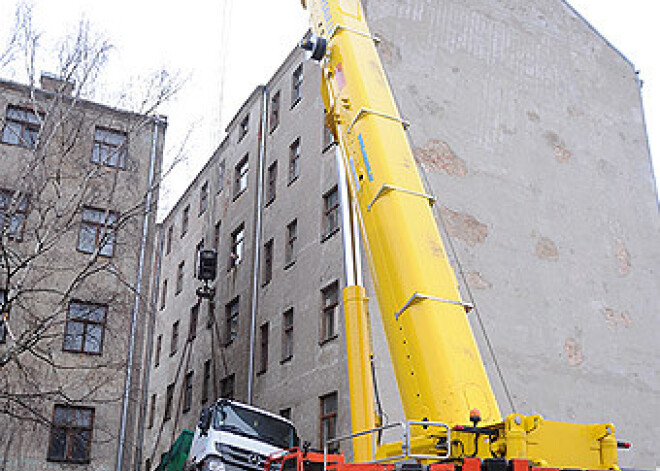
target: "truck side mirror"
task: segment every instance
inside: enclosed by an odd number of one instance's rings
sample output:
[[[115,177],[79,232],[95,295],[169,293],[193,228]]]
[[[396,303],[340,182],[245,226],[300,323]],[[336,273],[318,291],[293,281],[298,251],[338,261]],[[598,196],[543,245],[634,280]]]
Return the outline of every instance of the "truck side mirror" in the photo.
[[[198,426],[200,430],[200,436],[206,436],[210,427],[211,423],[212,414],[210,408],[204,408],[200,415]]]

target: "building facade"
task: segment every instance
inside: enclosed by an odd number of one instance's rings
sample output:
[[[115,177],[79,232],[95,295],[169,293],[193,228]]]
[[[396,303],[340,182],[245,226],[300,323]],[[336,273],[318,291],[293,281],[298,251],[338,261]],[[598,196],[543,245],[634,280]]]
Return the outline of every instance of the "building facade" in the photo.
[[[382,0],[365,2],[367,16],[403,117],[412,123],[409,136],[429,192],[437,198],[436,216],[465,297],[477,307],[469,317],[502,412],[540,413],[550,419],[583,422],[615,422],[619,436],[634,442],[634,452],[621,452],[621,465],[652,469],[660,460],[651,433],[637,426],[643,422],[653,429],[659,411],[657,347],[660,251],[657,242],[660,224],[638,81],[634,67],[565,2],[558,0],[486,2],[482,0],[437,2]],[[194,427],[200,409],[219,396],[231,396],[292,418],[304,439],[319,447],[324,436],[348,433],[349,424],[340,291],[343,285],[341,240],[337,233],[334,150],[324,131],[318,67],[294,50],[271,80],[252,94],[227,129],[227,137],[162,224],[158,303],[151,354],[145,457],[153,468],[183,427]],[[375,368],[387,422],[403,418],[396,386],[375,304],[370,305],[374,338]],[[193,270],[197,246],[218,248],[219,272],[213,304],[197,300]]]
[[[155,209],[158,199],[158,182],[166,124],[163,119],[134,114],[81,99],[71,83],[44,74],[40,89],[0,80],[0,111],[2,118],[0,148],[0,299],[2,318],[0,332],[0,462],[3,470],[58,470],[62,469],[119,470],[132,468],[136,450],[141,383],[139,374],[145,341],[149,286],[155,235]]]

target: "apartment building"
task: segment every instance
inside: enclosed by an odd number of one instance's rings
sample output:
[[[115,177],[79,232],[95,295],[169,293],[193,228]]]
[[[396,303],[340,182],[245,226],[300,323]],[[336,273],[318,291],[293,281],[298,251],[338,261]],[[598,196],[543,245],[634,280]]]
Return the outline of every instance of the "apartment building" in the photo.
[[[47,470],[78,469],[113,470],[131,469],[135,455],[141,384],[140,372],[148,308],[149,272],[152,262],[158,182],[166,120],[141,115],[80,99],[74,84],[49,75],[42,75],[40,89],[8,81],[0,81],[0,232],[0,301],[2,316],[0,333],[0,462],[3,470]]]
[[[651,468],[660,462],[653,440],[660,395],[657,372],[660,280],[657,276],[660,224],[638,80],[634,66],[563,0],[489,2],[482,0],[436,2],[383,0],[365,3],[367,16],[404,119],[413,123],[408,133],[428,190],[436,199],[436,217],[465,298],[477,307],[469,317],[502,412],[540,413],[551,419],[581,422],[615,422],[619,435],[634,442],[634,453],[621,452],[621,465]],[[324,435],[348,433],[349,427],[340,291],[342,283],[341,246],[334,219],[336,205],[333,149],[324,138],[318,68],[294,51],[265,86],[253,92],[226,131],[228,136],[163,223],[159,289],[162,309],[156,314],[149,383],[149,427],[144,449],[153,466],[183,427],[194,427],[199,409],[218,396],[232,396],[292,418],[304,438],[319,446]],[[371,303],[376,373],[387,422],[402,419],[396,386],[378,320],[377,307]],[[195,297],[194,252],[203,239],[205,248],[218,244],[219,270],[213,307]],[[638,425],[649,422],[651,433]],[[208,207],[200,216],[203,200]]]

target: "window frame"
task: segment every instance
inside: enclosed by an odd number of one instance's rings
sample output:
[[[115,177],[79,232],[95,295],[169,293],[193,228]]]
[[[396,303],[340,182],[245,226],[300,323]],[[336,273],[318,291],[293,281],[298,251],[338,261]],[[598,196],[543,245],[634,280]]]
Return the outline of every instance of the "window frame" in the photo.
[[[280,363],[284,363],[289,361],[293,358],[294,352],[294,308],[292,307],[282,313],[282,337],[281,356]]]
[[[269,284],[272,279],[273,271],[274,242],[273,237],[264,244],[264,250],[262,278],[262,286]]]
[[[9,240],[22,241],[24,235],[25,227],[29,210],[30,199],[28,195],[15,191],[4,188],[0,188],[0,233],[6,234]],[[18,198],[14,198],[17,193],[19,194]]]
[[[178,265],[177,270],[177,274],[175,286],[175,296],[179,295],[182,292],[184,284],[184,278],[185,260],[182,260]]]
[[[126,132],[102,126],[95,126],[93,140],[91,162],[97,165],[108,167],[110,168],[125,169],[128,151],[128,135]],[[99,132],[108,134],[115,137],[121,136],[123,138],[122,142],[117,145],[102,139],[106,139],[110,136],[103,138],[98,137]],[[106,160],[96,160],[95,156],[101,152],[96,149],[107,149]],[[116,165],[110,162],[114,155],[117,160]]]
[[[174,230],[174,226],[170,225],[168,228],[166,236],[166,255],[170,255],[172,248],[172,242]]]
[[[259,343],[260,348],[259,357],[259,368],[256,374],[262,374],[266,373],[268,368],[269,350],[269,339],[270,335],[269,331],[270,329],[269,322],[264,322],[259,328],[259,336],[260,334]]]
[[[180,321],[176,320],[172,325],[171,341],[170,348],[170,357],[174,356],[178,352],[179,331]]]
[[[340,213],[339,215],[340,207],[338,188],[339,187],[335,186],[323,195],[323,205],[322,228],[321,240],[324,241],[340,230]],[[334,203],[332,203],[331,198],[334,194]]]
[[[225,305],[225,336],[224,334],[225,345],[230,345],[235,341],[238,336],[240,309],[240,299],[238,295],[231,301]]]
[[[199,299],[198,302],[191,307],[190,316],[188,335],[187,340],[190,342],[196,338],[197,334],[198,318],[199,318],[200,304]]]
[[[201,398],[201,403],[204,404],[208,401],[209,397],[209,392],[211,381],[211,368],[212,364],[211,359],[207,359],[204,363],[203,376]]]
[[[188,232],[189,227],[190,207],[190,203],[183,208],[181,216],[182,218],[181,230],[181,234],[180,237],[183,238]]]
[[[245,156],[238,162],[234,168],[234,186],[233,199],[235,200],[247,191],[249,182],[249,154],[245,154]]]
[[[148,423],[148,427],[149,429],[153,428],[153,427],[155,423],[155,414],[156,408],[157,394],[153,393],[151,397],[149,412]]]
[[[304,78],[303,71],[303,63],[300,63],[296,69],[292,72],[291,93],[291,108],[294,108],[302,99],[302,87]]]
[[[301,138],[297,137],[289,146],[289,157],[288,180],[288,185],[290,185],[298,179],[300,175],[301,147]]]
[[[297,218],[288,223],[286,227],[285,252],[285,269],[286,269],[295,263],[297,258],[296,248],[296,244],[298,237],[298,229]]]
[[[280,121],[281,109],[281,90],[276,90],[278,91],[271,96],[270,104],[269,125],[269,132],[271,133],[275,131],[279,125]]]
[[[167,387],[166,392],[166,396],[164,412],[163,417],[163,422],[169,421],[172,417],[172,411],[174,399],[175,387],[175,383],[170,383]]]
[[[266,191],[266,197],[265,206],[269,206],[276,199],[277,193],[277,178],[278,168],[277,159],[267,168]]]
[[[243,222],[231,233],[231,241],[229,257],[228,270],[230,270],[240,265],[244,259],[245,243],[245,226]]]
[[[339,308],[339,285],[337,279],[324,287],[321,291],[321,313],[320,344],[323,344],[332,340],[338,337],[338,317],[337,313]],[[327,326],[332,325],[332,329],[330,332]],[[330,322],[328,322],[328,318],[330,318]]]
[[[339,398],[337,390],[319,397],[320,410],[319,411],[319,442],[321,447],[324,447],[325,439],[332,439],[337,437],[338,414],[339,404]],[[335,453],[339,451],[339,446],[336,442],[328,446],[328,451],[331,453]],[[332,431],[327,438],[325,435],[325,428],[326,424],[331,424]],[[325,406],[331,401],[334,401],[335,406],[334,410],[327,411]]]
[[[86,464],[90,462],[91,456],[91,449],[93,437],[95,413],[95,409],[91,407],[66,405],[62,404],[56,404],[53,406],[52,419],[50,428],[47,455],[47,461],[52,462],[79,464]],[[89,420],[88,424],[82,426],[77,424],[73,425],[66,423],[61,424],[56,421],[57,420],[57,410],[73,411],[74,415],[78,411],[85,411],[89,412]],[[80,436],[75,434],[88,433],[84,450],[87,457],[80,459],[76,459],[72,457],[74,443],[80,441]],[[62,433],[62,428],[64,435],[65,456],[62,458],[54,457],[53,442],[57,438],[53,435],[57,433]]]
[[[249,121],[250,116],[248,112],[243,118],[240,122],[238,128],[238,142],[241,142],[247,135],[249,131]]]
[[[14,105],[7,105],[5,112],[4,123],[0,140],[1,144],[17,146],[29,149],[35,149],[38,141],[43,119],[43,113],[37,112],[33,109]],[[10,116],[11,111],[25,113],[24,119]],[[18,125],[20,129],[17,134],[16,130],[10,128],[10,124]],[[6,139],[5,135],[9,135],[16,137],[16,142]],[[33,120],[29,119],[33,116]]]
[[[198,217],[205,213],[208,208],[209,184],[206,180],[201,187],[200,190],[199,206],[199,210]]]
[[[81,213],[81,217],[77,245],[77,251],[82,253],[89,254],[97,253],[99,257],[111,258],[115,255],[115,251],[117,243],[117,222],[119,218],[119,213],[112,210],[98,208],[90,206],[83,206]],[[90,227],[93,231],[94,235],[94,247],[90,249],[83,245],[83,235],[86,230],[90,230]],[[101,223],[93,220],[85,219],[85,211],[90,212],[94,212],[96,216],[104,215],[105,222]],[[103,251],[108,244],[110,248],[110,253],[104,253]]]
[[[160,359],[162,351],[162,334],[159,334],[156,339],[156,342],[154,354],[154,368],[158,367],[160,363]]]
[[[62,347],[62,351],[64,352],[99,356],[103,354],[104,339],[109,308],[108,305],[102,304],[85,302],[78,300],[71,300],[68,306],[66,319],[64,329],[64,333]],[[88,307],[94,307],[93,311],[101,310],[103,314],[101,321],[95,321],[87,319],[70,319],[71,310],[74,305],[82,306],[86,311]],[[68,336],[70,338],[69,327],[74,324],[82,324],[83,329],[81,337],[82,337],[80,349],[74,349],[66,344]],[[96,327],[100,329],[100,335],[98,351],[89,351],[85,349],[87,342],[87,332],[90,327]]]
[[[182,413],[186,413],[189,412],[192,406],[193,398],[193,387],[194,371],[189,371],[184,377],[183,392],[182,409]]]
[[[163,280],[161,291],[160,310],[164,310],[166,306],[168,286],[168,280],[167,278]]]

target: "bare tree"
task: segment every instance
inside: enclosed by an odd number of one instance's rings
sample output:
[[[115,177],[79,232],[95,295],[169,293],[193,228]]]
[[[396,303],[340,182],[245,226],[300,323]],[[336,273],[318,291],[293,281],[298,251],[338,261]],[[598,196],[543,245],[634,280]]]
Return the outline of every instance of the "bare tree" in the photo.
[[[23,61],[27,86],[0,81],[0,130],[0,380],[0,425],[0,470],[29,468],[29,459],[69,462],[103,462],[104,468],[115,461],[115,444],[126,440],[126,421],[136,422],[138,375],[131,384],[126,378],[139,369],[146,313],[150,306],[147,298],[155,220],[155,210],[160,183],[170,169],[160,168],[165,122],[156,113],[181,87],[181,81],[162,70],[144,81],[146,93],[134,102],[130,112],[90,101],[112,48],[108,41],[94,33],[88,22],[81,21],[76,32],[63,40],[58,50],[59,68],[56,75],[37,77],[40,36],[33,28],[31,10],[21,5],[7,47],[0,52],[0,65]],[[89,451],[92,443],[109,444],[101,451]],[[123,105],[129,94],[121,94],[117,101]]]

